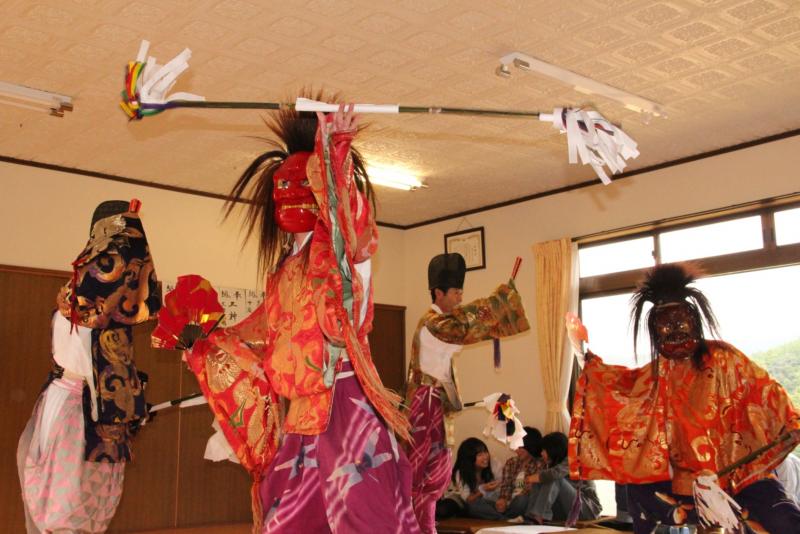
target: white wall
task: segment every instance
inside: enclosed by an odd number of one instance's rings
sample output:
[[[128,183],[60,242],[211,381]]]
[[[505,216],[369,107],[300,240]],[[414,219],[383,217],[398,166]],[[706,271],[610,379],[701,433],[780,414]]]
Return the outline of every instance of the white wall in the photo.
[[[373,258],[374,302],[384,304],[404,306],[406,300],[404,262],[406,248],[403,230],[384,227],[379,227],[379,244],[377,253]]]
[[[218,200],[78,175],[0,162],[0,182],[2,186],[3,208],[0,217],[5,230],[0,238],[0,263],[49,269],[70,270],[70,264],[87,242],[92,212],[100,201],[112,199],[128,200],[135,197],[142,201],[141,215],[159,278],[172,281],[180,274],[195,273],[203,275],[216,285],[251,288],[261,286],[256,276],[254,246],[242,250],[236,221],[221,223],[222,201]]]
[[[800,176],[796,170],[800,148],[800,136],[791,138],[624,179],[609,186],[599,185],[471,215],[467,219],[472,226],[485,226],[487,269],[467,272],[464,295],[466,301],[488,294],[496,285],[508,278],[515,256],[523,256],[523,262],[517,281],[533,330],[502,343],[503,366],[499,372],[493,371],[491,342],[466,348],[456,361],[463,395],[466,401],[478,399],[493,391],[506,391],[514,397],[521,411],[523,422],[541,428],[544,424],[546,409],[542,389],[535,324],[535,299],[532,245],[537,242],[566,237],[572,237],[782,194],[800,191]],[[433,255],[443,252],[443,235],[465,226],[461,219],[454,219],[405,231],[405,267],[407,299],[407,352],[418,319],[430,302],[427,287],[427,263]],[[479,434],[485,421],[486,412],[472,408],[458,415],[456,421],[456,441]],[[498,455],[507,454],[494,445],[491,451]]]

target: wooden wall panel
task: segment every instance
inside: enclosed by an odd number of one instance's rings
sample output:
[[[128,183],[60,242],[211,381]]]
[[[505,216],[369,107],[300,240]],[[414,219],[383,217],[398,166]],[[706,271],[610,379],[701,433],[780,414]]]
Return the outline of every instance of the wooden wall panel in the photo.
[[[370,348],[374,362],[384,385],[400,394],[404,394],[405,372],[405,307],[392,305],[374,304],[374,311],[373,330],[369,337]]]
[[[250,521],[252,517],[250,502],[250,477],[242,466],[228,461],[212,462],[203,458],[207,441],[213,433],[212,424],[213,416],[207,405],[182,409],[180,431],[181,435],[180,452],[180,473],[177,506],[178,526],[193,526],[222,523],[237,523]],[[184,396],[200,391],[195,376],[184,368],[183,373]]]

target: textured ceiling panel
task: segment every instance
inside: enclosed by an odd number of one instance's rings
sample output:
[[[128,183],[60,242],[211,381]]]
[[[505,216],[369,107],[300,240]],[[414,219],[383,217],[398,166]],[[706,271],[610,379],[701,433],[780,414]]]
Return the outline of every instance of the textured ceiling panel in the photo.
[[[151,40],[151,54],[164,62],[189,46],[194,56],[175,90],[194,92],[215,100],[287,100],[303,87],[326,88],[350,100],[379,103],[520,109],[549,111],[556,106],[592,105],[638,140],[642,155],[629,166],[636,169],[799,128],[800,110],[795,106],[800,78],[800,3],[794,0],[587,0],[569,3],[558,0],[500,0],[493,2],[318,0],[271,2],[236,0],[21,0],[0,2],[0,80],[68,94],[75,98],[75,111],[61,119],[0,104],[0,155],[225,194],[252,158],[264,149],[261,113],[251,111],[175,110],[131,124],[117,108],[124,64],[135,56],[140,40]],[[530,120],[468,117],[403,115],[365,117],[370,126],[359,139],[369,161],[398,165],[418,173],[430,186],[420,191],[402,192],[378,188],[380,221],[405,225],[590,180],[594,175],[589,168],[567,165],[565,139],[548,125]],[[509,80],[493,75],[501,55],[517,50],[661,103],[670,118],[648,120],[602,97],[588,96],[538,74],[515,71]]]

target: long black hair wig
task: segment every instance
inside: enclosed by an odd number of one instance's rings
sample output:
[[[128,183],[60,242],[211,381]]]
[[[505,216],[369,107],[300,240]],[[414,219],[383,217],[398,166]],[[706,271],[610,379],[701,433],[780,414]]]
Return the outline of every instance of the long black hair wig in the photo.
[[[273,181],[274,174],[290,155],[299,152],[314,152],[318,121],[316,114],[311,112],[296,112],[293,107],[285,107],[266,117],[263,121],[275,138],[261,138],[272,148],[258,156],[245,170],[232,188],[224,208],[224,219],[229,218],[237,203],[247,204],[244,224],[246,229],[245,242],[257,233],[259,241],[258,256],[259,270],[263,272],[277,266],[284,257],[283,245],[291,236],[280,230],[274,218]],[[358,188],[374,206],[373,194],[363,158],[357,149],[351,148],[355,182]],[[306,89],[299,96],[326,102],[338,102],[337,95],[327,95],[321,91],[315,93]]]
[[[674,263],[656,266],[649,270],[631,298],[631,321],[633,325],[635,351],[645,303],[649,302],[654,305],[646,314],[647,329],[651,344],[651,360],[655,361],[658,355],[657,344],[657,332],[655,326],[655,313],[659,307],[668,304],[681,303],[688,306],[698,328],[701,345],[693,356],[693,362],[699,368],[705,348],[704,323],[712,335],[719,337],[717,320],[705,295],[698,289],[690,285],[699,277],[700,271],[695,265],[688,263]]]

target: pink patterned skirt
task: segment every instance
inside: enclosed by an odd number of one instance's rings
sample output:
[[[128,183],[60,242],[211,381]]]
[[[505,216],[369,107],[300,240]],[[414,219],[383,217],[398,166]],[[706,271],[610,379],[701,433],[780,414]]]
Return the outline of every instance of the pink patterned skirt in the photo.
[[[17,461],[25,508],[28,533],[59,531],[89,533],[100,533],[106,531],[121,498],[125,463],[89,462],[84,460],[85,439],[82,400],[83,381],[62,378],[54,380],[40,396],[34,408],[33,414],[20,439],[17,454]]]
[[[412,508],[410,495],[411,471],[409,463],[394,437],[369,403],[350,365],[347,361],[336,378],[331,414],[327,431],[315,436],[287,434],[262,483],[260,491],[265,515],[263,533],[276,534],[314,533],[353,534],[357,533],[416,534],[420,532]]]
[[[426,534],[435,534],[435,511],[436,501],[443,496],[450,482],[452,468],[450,454],[445,442],[444,415],[440,393],[437,389],[429,385],[421,385],[417,389],[412,399],[409,416],[412,428],[409,455],[413,476],[412,489],[413,507],[422,532]]]

